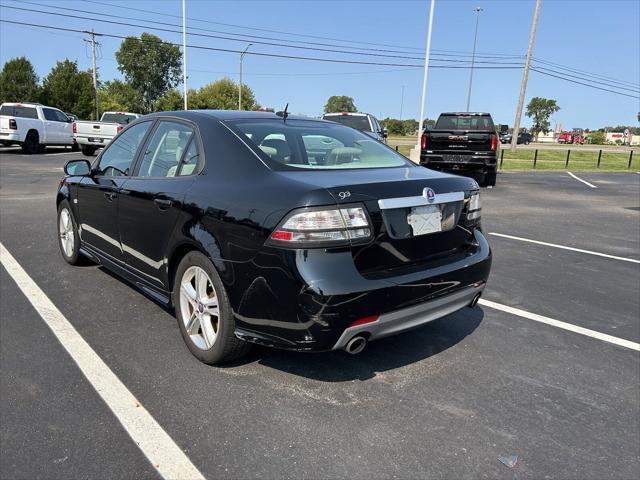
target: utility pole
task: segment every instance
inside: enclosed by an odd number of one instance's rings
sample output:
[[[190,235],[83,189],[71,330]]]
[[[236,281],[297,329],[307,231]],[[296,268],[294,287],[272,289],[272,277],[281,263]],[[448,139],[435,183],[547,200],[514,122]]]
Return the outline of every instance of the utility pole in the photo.
[[[517,144],[523,106],[531,60],[532,53],[540,10],[541,0],[536,0],[536,3],[534,13],[525,63],[521,88],[513,130],[511,144],[511,151],[515,152]]]
[[[100,44],[96,40],[95,36],[100,36],[100,34],[95,33],[92,28],[92,31],[87,31],[83,32],[91,36],[90,40],[85,39],[86,42],[91,43],[92,47],[92,72],[94,91],[94,97],[96,121],[99,119],[99,103],[97,83],[97,73],[96,50],[96,46]]]
[[[428,71],[430,54],[433,18],[434,14],[435,0],[431,0],[428,25],[425,56],[423,80],[419,126],[417,139],[417,143],[412,152],[412,161],[419,163],[420,161],[421,138],[422,134],[424,119],[425,102],[427,81],[428,77]]]
[[[402,121],[403,115],[403,101],[404,97],[405,85],[402,85],[401,97],[400,114],[400,121]]]
[[[242,110],[242,92],[243,82],[242,78],[243,70],[243,60],[244,56],[252,44],[253,43],[249,43],[242,53],[241,51],[240,58],[239,83],[239,101],[238,110]]]
[[[476,49],[478,28],[479,22],[480,12],[484,10],[480,7],[475,7],[474,10],[477,13],[476,18],[476,24],[475,29],[473,49],[471,66],[470,73],[466,111],[469,112],[470,110],[470,103],[472,87],[473,76],[474,70]]]
[[[188,101],[187,97],[188,93],[187,84],[187,62],[186,39],[186,0],[182,0],[182,32],[183,48],[182,52],[183,74],[183,88],[184,110],[188,110]]]

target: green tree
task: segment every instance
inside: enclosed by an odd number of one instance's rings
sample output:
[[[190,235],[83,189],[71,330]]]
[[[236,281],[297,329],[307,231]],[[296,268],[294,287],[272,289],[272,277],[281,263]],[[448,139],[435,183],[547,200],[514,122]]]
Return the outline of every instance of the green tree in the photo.
[[[551,130],[549,120],[550,116],[560,110],[560,108],[557,104],[556,100],[539,97],[533,97],[527,106],[526,116],[533,120],[533,124],[531,128],[531,132],[537,140],[538,134],[541,132],[547,132]]]
[[[383,128],[387,128],[389,135],[404,135],[405,133],[404,126],[403,122],[397,119],[385,118],[380,123]]]
[[[119,71],[123,73],[128,83],[141,94],[143,102],[143,110],[146,114],[154,109],[155,102],[170,89],[175,87],[180,81],[182,73],[181,64],[181,53],[177,46],[162,41],[159,37],[145,32],[139,37],[127,37],[121,44],[116,56]]]
[[[195,94],[189,94],[189,108],[208,109],[224,109],[229,110],[238,108],[238,102],[239,86],[232,80],[228,78],[223,78],[200,88]],[[242,106],[243,110],[254,110],[260,107],[251,88],[243,83],[242,92]]]
[[[39,101],[40,91],[38,84],[38,78],[31,63],[24,57],[18,57],[10,60],[5,63],[0,74],[0,103],[7,102],[35,102]]]
[[[606,142],[606,134],[603,132],[590,132],[589,135],[591,138],[591,143],[594,144],[605,144]]]
[[[331,96],[327,101],[324,107],[324,113],[343,112],[357,112],[357,109],[355,105],[352,97],[346,96]]]
[[[82,118],[90,118],[95,113],[94,102],[94,91],[92,79],[92,75],[86,71],[79,71],[77,62],[66,59],[57,63],[43,80],[42,95],[42,103],[56,107],[66,112],[75,114]]]
[[[99,103],[101,111],[124,111],[136,113],[143,111],[142,95],[128,83],[118,80],[106,81],[99,90]]]
[[[183,95],[179,91],[175,89],[171,89],[164,94],[156,103],[155,107],[155,111],[169,111],[182,110],[184,107]]]
[[[418,121],[414,119],[405,119],[407,120],[403,120],[404,134],[405,135],[414,135],[418,129],[419,125]]]

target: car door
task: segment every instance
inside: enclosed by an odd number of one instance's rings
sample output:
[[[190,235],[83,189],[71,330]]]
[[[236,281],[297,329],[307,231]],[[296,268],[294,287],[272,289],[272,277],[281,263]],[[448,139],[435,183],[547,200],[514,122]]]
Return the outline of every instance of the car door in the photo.
[[[40,138],[40,143],[51,144],[55,144],[62,143],[62,133],[56,112],[56,110],[51,108],[43,107],[42,110],[44,118],[45,135],[44,139]]]
[[[119,200],[118,222],[125,260],[129,267],[134,268],[143,278],[161,288],[167,288],[166,267],[167,245],[182,207],[183,200],[197,173],[201,155],[201,145],[194,125],[188,122],[167,119],[158,121],[155,130],[151,132],[132,176],[121,190]]]
[[[67,115],[63,112],[59,110],[55,109],[54,110],[57,120],[56,120],[58,131],[59,139],[58,141],[60,144],[69,145],[73,144],[72,123]]]
[[[83,242],[108,258],[115,261],[123,261],[123,256],[117,222],[118,196],[122,187],[129,177],[138,152],[154,122],[148,121],[133,125],[116,138],[101,154],[97,159],[92,169],[92,174],[82,180],[77,189],[77,196],[80,226],[80,234]]]

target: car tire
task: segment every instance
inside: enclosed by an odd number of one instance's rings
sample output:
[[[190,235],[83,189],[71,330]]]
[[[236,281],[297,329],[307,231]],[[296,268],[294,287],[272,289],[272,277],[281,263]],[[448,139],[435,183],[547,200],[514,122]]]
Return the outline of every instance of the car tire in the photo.
[[[494,170],[490,171],[484,175],[484,179],[483,186],[487,186],[486,187],[490,186],[492,187],[496,185],[497,176],[497,172]]]
[[[210,259],[200,252],[192,251],[183,258],[177,268],[173,288],[173,302],[176,317],[183,338],[192,354],[202,362],[211,365],[227,363],[237,359],[246,354],[250,350],[251,345],[235,336],[235,321],[228,297],[221,279]]]
[[[61,201],[58,207],[57,224],[57,232],[58,242],[62,256],[66,262],[72,265],[77,265],[83,262],[80,251],[80,239],[76,222],[69,203],[66,199]]]
[[[72,145],[71,146],[71,150],[74,152],[76,152],[80,150],[80,148],[78,144],[74,141]]]
[[[39,137],[37,132],[33,131],[29,131],[22,146],[23,153],[30,154],[35,154],[39,153],[40,149],[45,147],[43,146],[41,147],[39,143]]]
[[[95,152],[96,149],[94,147],[83,145],[81,148],[82,154],[86,156],[93,156]]]

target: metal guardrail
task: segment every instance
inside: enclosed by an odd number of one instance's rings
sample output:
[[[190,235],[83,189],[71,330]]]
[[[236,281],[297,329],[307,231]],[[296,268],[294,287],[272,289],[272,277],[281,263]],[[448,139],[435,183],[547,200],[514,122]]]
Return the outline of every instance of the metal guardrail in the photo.
[[[572,149],[567,149],[567,151],[564,163],[565,170],[569,167]],[[600,169],[602,158],[603,149],[599,149],[595,168]],[[539,149],[535,149],[532,161],[532,169],[536,169]],[[634,150],[630,150],[627,163],[627,169],[631,169],[632,162],[633,160]],[[500,158],[499,169],[502,170],[504,161],[505,149],[502,148]],[[527,159],[511,158],[506,159],[521,162],[526,162]],[[618,155],[622,155],[624,152],[606,152]],[[550,162],[560,162],[563,160],[544,160]],[[549,151],[548,149],[543,151]],[[562,151],[561,149],[558,153]]]

